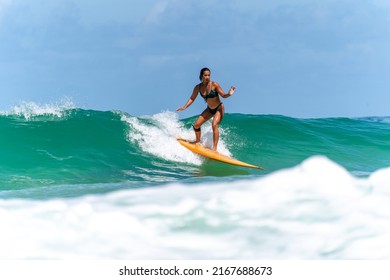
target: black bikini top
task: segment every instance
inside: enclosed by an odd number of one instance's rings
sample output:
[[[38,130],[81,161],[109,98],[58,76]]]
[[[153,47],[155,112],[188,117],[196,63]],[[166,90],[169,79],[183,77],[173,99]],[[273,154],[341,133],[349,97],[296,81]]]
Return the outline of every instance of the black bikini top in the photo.
[[[201,96],[205,99],[206,102],[208,98],[214,98],[218,96],[218,93],[215,91],[211,90],[207,95],[203,95],[200,90],[200,85],[202,84],[199,84],[199,92]]]

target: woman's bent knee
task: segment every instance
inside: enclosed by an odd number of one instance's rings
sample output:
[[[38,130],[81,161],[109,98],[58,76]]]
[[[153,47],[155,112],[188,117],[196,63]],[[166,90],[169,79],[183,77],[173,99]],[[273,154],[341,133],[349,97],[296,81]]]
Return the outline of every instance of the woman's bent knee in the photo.
[[[199,132],[201,131],[200,125],[199,127],[196,127],[194,124],[193,127],[194,131]]]

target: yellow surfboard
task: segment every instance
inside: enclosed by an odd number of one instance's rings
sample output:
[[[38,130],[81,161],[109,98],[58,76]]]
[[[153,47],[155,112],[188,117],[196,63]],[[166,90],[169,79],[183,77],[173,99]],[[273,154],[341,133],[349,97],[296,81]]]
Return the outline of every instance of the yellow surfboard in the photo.
[[[177,140],[180,144],[188,149],[193,152],[203,156],[209,158],[222,162],[234,165],[239,166],[264,170],[264,168],[243,162],[233,158],[227,156],[220,153],[207,148],[202,145],[198,143],[191,143],[190,141],[183,139],[178,138]]]

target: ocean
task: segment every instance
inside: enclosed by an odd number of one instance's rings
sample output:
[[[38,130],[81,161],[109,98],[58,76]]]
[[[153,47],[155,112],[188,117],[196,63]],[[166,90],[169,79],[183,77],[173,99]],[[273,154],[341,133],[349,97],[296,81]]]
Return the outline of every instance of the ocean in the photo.
[[[127,112],[90,110],[78,108],[72,104],[38,105],[34,103],[24,103],[7,111],[0,112],[0,259],[285,259],[390,259],[390,253],[390,147],[390,117],[332,118],[301,119],[278,115],[256,115],[227,113],[220,127],[219,151],[246,162],[264,167],[264,171],[233,166],[205,159],[194,154],[178,144],[176,137],[195,139],[191,125],[197,116],[180,120],[178,113],[168,111],[149,116],[133,116]],[[210,122],[202,126],[202,143],[211,147],[212,135]]]

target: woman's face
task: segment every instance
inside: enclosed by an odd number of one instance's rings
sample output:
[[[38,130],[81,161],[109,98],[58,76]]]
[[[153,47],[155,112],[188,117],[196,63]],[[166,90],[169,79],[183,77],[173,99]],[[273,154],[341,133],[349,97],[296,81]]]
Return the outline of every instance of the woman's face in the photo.
[[[202,81],[204,82],[208,82],[210,81],[210,77],[211,75],[210,71],[206,71],[208,70],[204,71],[204,72],[202,76]]]

